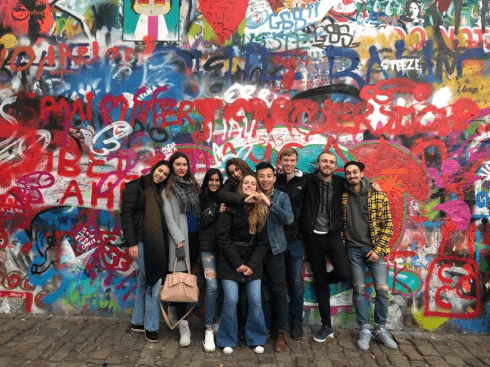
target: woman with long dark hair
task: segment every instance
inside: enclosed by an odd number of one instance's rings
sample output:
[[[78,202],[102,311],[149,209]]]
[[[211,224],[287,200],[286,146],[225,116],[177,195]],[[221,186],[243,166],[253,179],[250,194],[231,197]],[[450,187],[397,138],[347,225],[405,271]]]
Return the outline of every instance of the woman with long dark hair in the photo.
[[[220,216],[217,227],[217,233],[219,249],[218,275],[222,282],[225,297],[224,301],[223,310],[217,337],[217,345],[224,348],[223,352],[227,354],[232,353],[238,339],[237,305],[239,297],[239,284],[243,282],[246,286],[248,302],[248,310],[245,331],[246,343],[253,348],[256,353],[263,353],[263,346],[267,339],[265,323],[261,300],[262,261],[269,247],[269,241],[266,226],[268,210],[266,205],[260,200],[260,189],[254,174],[244,174],[236,192],[241,196],[248,199],[243,207],[229,206]]]
[[[188,158],[184,153],[176,152],[169,158],[170,168],[170,173],[163,196],[164,206],[164,213],[167,224],[169,235],[169,253],[168,270],[173,272],[175,260],[177,259],[177,264],[176,271],[187,271],[186,259],[192,269],[194,260],[190,258],[194,246],[198,246],[198,244],[189,243],[189,232],[197,231],[198,220],[200,213],[199,196],[198,198],[199,186],[194,176],[190,170],[190,163]],[[180,339],[180,347],[189,346],[191,342],[190,337],[191,335],[187,320],[183,320],[179,323]],[[186,313],[186,303],[177,303],[177,316],[179,320],[184,317]]]
[[[138,276],[136,298],[131,323],[131,329],[136,332],[144,332],[147,340],[155,343],[158,339],[159,317],[159,291],[162,280],[167,271],[168,245],[168,235],[166,223],[162,210],[163,203],[162,194],[167,178],[170,172],[170,165],[168,161],[161,160],[152,167],[149,174],[127,183],[122,194],[121,217],[121,224],[125,241],[125,246],[129,248],[129,253],[133,260],[137,262],[140,268]]]
[[[218,291],[219,291],[217,273],[218,251],[218,247],[216,235],[216,227],[220,212],[224,211],[225,207],[220,205],[218,198],[218,194],[223,184],[223,178],[221,172],[215,168],[211,168],[205,174],[201,188],[200,201],[201,214],[200,227],[200,246],[201,258],[206,284],[205,307],[205,325],[206,329],[205,333],[204,348],[205,352],[213,352],[215,349],[213,330],[213,325],[215,309],[218,319],[220,315],[221,307],[217,307]]]

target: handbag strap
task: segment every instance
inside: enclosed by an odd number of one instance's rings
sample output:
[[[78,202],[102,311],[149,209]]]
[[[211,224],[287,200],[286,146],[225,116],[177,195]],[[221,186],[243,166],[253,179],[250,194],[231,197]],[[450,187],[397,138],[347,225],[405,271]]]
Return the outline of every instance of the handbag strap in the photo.
[[[184,257],[185,263],[186,263],[187,271],[190,275],[191,273],[191,271],[190,266],[188,262],[187,257]],[[174,264],[174,272],[173,270],[174,274],[176,271],[177,259],[176,257]]]
[[[161,300],[159,300],[159,304],[163,315],[166,322],[169,328],[172,330],[179,325],[181,321],[185,319],[191,312],[194,308],[197,303],[195,303],[187,313],[177,322],[172,326],[164,309]]]

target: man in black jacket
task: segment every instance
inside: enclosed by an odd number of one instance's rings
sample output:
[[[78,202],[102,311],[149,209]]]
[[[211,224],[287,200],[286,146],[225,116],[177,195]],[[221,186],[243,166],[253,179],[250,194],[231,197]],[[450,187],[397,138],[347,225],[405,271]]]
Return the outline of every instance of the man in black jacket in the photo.
[[[288,194],[290,199],[294,217],[293,223],[284,227],[287,243],[287,248],[284,253],[286,265],[286,275],[289,293],[291,301],[290,306],[290,314],[292,321],[291,331],[290,334],[292,339],[299,340],[303,337],[303,295],[304,291],[302,274],[303,260],[303,240],[300,228],[300,218],[302,211],[303,202],[307,186],[307,182],[305,176],[296,166],[298,162],[298,154],[295,149],[288,147],[280,152],[281,171],[277,174],[277,178],[274,187],[279,190]]]
[[[330,304],[330,284],[348,281],[350,276],[348,258],[340,234],[343,226],[342,207],[342,196],[345,179],[339,176],[333,175],[337,162],[336,156],[330,152],[322,152],[317,159],[317,169],[315,173],[306,175],[308,188],[304,200],[301,227],[306,236],[306,247],[316,286],[317,299],[322,323],[321,330],[312,338],[317,342],[323,342],[328,338],[334,336],[331,323]],[[325,255],[328,257],[334,268],[330,273],[326,271]]]

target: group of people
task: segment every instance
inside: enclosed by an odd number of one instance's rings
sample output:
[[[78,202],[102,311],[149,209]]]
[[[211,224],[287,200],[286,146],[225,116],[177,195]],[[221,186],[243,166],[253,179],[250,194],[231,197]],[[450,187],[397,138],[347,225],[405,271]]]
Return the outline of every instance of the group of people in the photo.
[[[313,274],[322,326],[312,339],[320,343],[333,337],[330,309],[330,284],[351,281],[354,289],[354,304],[361,331],[357,346],[362,350],[368,350],[371,337],[394,350],[398,347],[385,327],[388,311],[388,276],[384,257],[390,252],[389,243],[393,229],[387,196],[364,176],[364,163],[349,161],[344,166],[345,178],[333,174],[337,166],[336,155],[325,150],[318,156],[316,172],[304,175],[297,167],[298,153],[294,148],[285,148],[280,153],[281,168],[279,172],[268,162],[258,163],[254,172],[246,162],[238,158],[229,159],[225,164],[227,179],[225,183],[221,172],[215,168],[208,170],[200,187],[191,171],[188,157],[180,152],[174,153],[169,160],[156,163],[147,174],[127,184],[122,195],[121,218],[123,233],[130,255],[140,268],[131,328],[134,332],[144,332],[147,341],[158,341],[159,315],[159,291],[166,274],[173,271],[184,271],[193,266],[200,255],[206,283],[204,350],[209,353],[222,346],[224,354],[232,353],[238,341],[239,325],[244,328],[245,342],[257,353],[262,353],[267,339],[267,326],[277,352],[287,351],[289,338],[301,340],[303,336],[303,248],[306,249]],[[373,333],[370,326],[365,274],[368,268],[376,289]],[[184,320],[179,323],[180,344],[183,348],[191,343],[188,322]],[[267,325],[263,306],[263,282],[268,286],[271,310]],[[186,317],[186,303],[176,303],[177,318]],[[246,295],[246,307],[240,303],[242,288]],[[327,273],[326,255],[334,269]],[[241,311],[246,312],[246,319],[240,323]],[[213,328],[218,325],[215,343]]]

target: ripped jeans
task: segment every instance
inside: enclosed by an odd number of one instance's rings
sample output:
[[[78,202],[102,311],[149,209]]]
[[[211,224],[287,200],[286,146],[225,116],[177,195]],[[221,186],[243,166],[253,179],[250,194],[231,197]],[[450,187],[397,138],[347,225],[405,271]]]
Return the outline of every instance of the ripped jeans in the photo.
[[[366,259],[366,254],[373,249],[366,247],[361,248],[353,247],[348,247],[347,252],[350,266],[353,289],[353,298],[356,314],[357,321],[361,329],[366,328],[369,324],[369,304],[366,295],[366,271],[369,270],[374,283],[376,294],[375,298],[374,325],[375,328],[384,327],[387,319],[389,301],[388,294],[388,285],[387,287],[388,274],[384,257],[380,257],[377,262],[368,262]]]
[[[209,328],[213,327],[213,322],[215,310],[216,309],[217,316],[220,317],[223,305],[223,292],[218,283],[217,272],[217,264],[218,254],[214,252],[201,252],[201,259],[206,283],[205,306],[205,327]]]

